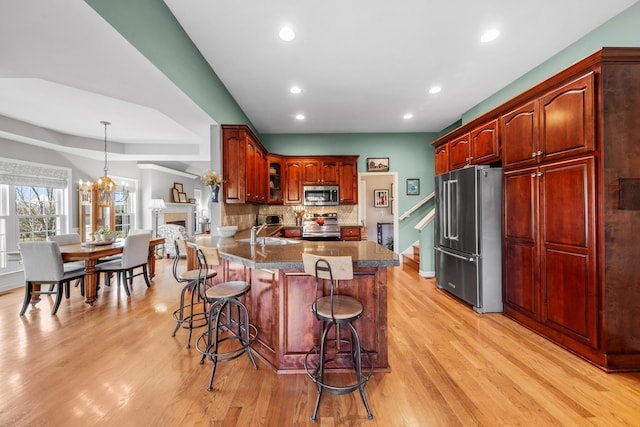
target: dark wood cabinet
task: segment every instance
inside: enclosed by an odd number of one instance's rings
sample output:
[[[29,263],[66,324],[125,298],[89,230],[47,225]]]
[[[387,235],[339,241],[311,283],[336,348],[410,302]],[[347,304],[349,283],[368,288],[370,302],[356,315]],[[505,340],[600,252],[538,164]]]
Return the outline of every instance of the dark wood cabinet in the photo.
[[[299,205],[303,204],[302,175],[302,159],[288,159],[284,162],[285,166],[284,204],[292,204]]]
[[[451,170],[458,169],[470,164],[470,152],[469,135],[468,133],[449,142],[449,163]]]
[[[346,241],[361,241],[361,226],[342,226],[340,229],[341,240]]]
[[[596,347],[598,334],[596,296],[595,242],[595,204],[594,157],[553,163],[537,167],[505,172],[504,181],[504,241],[505,255],[503,284],[505,311],[518,317],[525,316],[546,325],[559,333],[591,347]]]
[[[247,126],[243,125],[222,125],[223,180],[223,199],[225,203],[267,203],[267,169],[266,150]]]
[[[520,167],[577,155],[593,151],[595,146],[594,105],[594,72],[589,73],[557,89],[553,90],[534,100],[516,108],[501,117],[501,125],[503,132],[503,162],[505,168]]]
[[[302,231],[301,227],[286,227],[282,229],[281,234],[282,237],[294,239],[301,239],[302,237]]]
[[[334,158],[329,159],[315,158],[304,158],[302,161],[302,179],[303,185],[338,185],[338,161]]]
[[[446,143],[435,148],[435,175],[439,175],[447,172],[450,170],[449,163],[449,153],[448,144]]]
[[[498,134],[498,124],[497,120],[493,120],[488,123],[480,126],[472,130],[469,135],[470,147],[470,164],[489,164],[500,160],[500,150]]]
[[[358,182],[357,161],[357,157],[342,157],[339,163],[339,203],[345,205],[354,205],[358,204]]]
[[[282,157],[277,155],[267,155],[269,189],[268,190],[268,198],[267,202],[270,204],[283,204],[283,187],[285,183],[283,161]]]

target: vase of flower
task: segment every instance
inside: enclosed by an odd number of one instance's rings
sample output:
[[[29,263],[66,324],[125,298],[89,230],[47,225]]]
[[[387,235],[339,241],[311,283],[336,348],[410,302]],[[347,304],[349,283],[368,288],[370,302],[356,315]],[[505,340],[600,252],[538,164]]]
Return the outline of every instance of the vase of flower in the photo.
[[[211,202],[216,203],[219,201],[219,187],[217,187],[211,186]]]

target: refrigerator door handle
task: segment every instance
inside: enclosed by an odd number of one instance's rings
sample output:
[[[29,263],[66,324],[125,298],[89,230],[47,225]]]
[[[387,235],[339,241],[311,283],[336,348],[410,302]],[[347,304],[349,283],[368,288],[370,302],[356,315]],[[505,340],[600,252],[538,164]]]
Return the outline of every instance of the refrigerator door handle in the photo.
[[[450,252],[442,249],[438,247],[436,247],[435,250],[446,254],[453,257],[461,259],[466,261],[473,262],[476,260],[472,257],[467,257]]]
[[[459,239],[458,230],[458,205],[457,196],[458,186],[457,188],[458,180],[450,180],[448,187],[447,201],[448,233],[448,239],[457,241]],[[455,223],[455,230],[453,230],[452,222]],[[453,217],[455,214],[455,222]]]

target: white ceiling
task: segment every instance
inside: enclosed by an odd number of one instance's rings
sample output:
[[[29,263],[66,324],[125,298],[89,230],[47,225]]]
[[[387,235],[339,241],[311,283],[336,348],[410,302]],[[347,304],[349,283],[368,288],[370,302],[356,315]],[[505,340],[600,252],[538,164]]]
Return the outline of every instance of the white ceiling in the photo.
[[[531,3],[508,0],[463,1],[387,0],[269,0],[224,1],[220,0],[164,0],[172,12],[260,133],[387,132],[437,132],[459,119],[464,112],[631,5],[638,0],[539,0]],[[114,123],[108,130],[110,158],[166,162],[184,162],[207,159],[209,152],[209,126],[215,122],[177,88],[86,3],[78,0],[0,0],[0,137],[94,157],[102,158],[103,119]],[[296,33],[296,40],[286,43],[276,37],[281,25],[290,24]],[[501,36],[490,44],[479,43],[480,34],[491,27],[499,28]],[[288,90],[293,83],[302,87],[302,94],[292,95]],[[432,84],[443,88],[436,96],[427,93]],[[297,112],[306,115],[305,121],[294,120]],[[402,119],[407,112],[415,116],[409,120]]]

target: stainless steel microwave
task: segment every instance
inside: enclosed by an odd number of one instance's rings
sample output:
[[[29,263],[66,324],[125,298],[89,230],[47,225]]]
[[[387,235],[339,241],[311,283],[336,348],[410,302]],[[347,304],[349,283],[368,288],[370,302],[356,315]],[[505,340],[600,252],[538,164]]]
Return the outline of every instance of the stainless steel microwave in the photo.
[[[303,186],[304,202],[304,206],[334,206],[339,204],[339,186]]]

